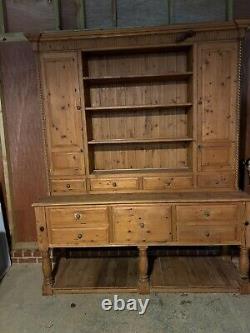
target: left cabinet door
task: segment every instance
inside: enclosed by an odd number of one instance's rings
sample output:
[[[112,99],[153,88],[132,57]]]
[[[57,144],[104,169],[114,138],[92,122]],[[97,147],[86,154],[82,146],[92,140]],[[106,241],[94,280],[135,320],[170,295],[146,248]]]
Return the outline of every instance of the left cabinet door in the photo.
[[[73,52],[54,52],[52,53],[44,53],[40,55],[41,71],[41,79],[43,94],[43,102],[45,114],[47,142],[47,151],[49,166],[49,173],[51,177],[56,176],[79,176],[85,174],[83,146],[83,130],[79,81],[77,53]]]

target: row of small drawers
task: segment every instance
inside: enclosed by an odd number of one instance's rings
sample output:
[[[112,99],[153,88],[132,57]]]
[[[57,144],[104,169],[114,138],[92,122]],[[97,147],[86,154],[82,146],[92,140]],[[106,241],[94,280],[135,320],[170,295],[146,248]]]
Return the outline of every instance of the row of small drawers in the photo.
[[[143,177],[142,182],[142,189],[147,190],[162,190],[171,189],[175,190],[186,189],[192,189],[194,184],[193,176],[178,176],[176,177]],[[111,191],[122,190],[126,191],[139,189],[139,181],[138,177],[126,178],[117,178],[96,178],[90,179],[90,189],[93,191]],[[86,180],[51,180],[51,188],[53,193],[66,193],[73,192],[73,193],[86,191]],[[222,175],[214,174],[216,175],[198,175],[198,186],[203,187],[228,187],[232,186],[233,182],[233,178],[230,174],[226,174]]]
[[[156,204],[148,205],[142,204],[140,205],[119,205],[112,207],[109,212],[107,206],[84,206],[47,208],[46,213],[48,228],[49,243],[54,246],[59,245],[78,246],[92,244],[105,244],[109,243],[118,244],[161,243],[175,241],[182,243],[207,244],[214,243],[214,244],[239,242],[240,233],[240,216],[241,208],[240,204],[226,204],[216,205],[212,204],[200,205],[180,205],[174,206],[162,204]],[[172,213],[174,211],[175,219]]]

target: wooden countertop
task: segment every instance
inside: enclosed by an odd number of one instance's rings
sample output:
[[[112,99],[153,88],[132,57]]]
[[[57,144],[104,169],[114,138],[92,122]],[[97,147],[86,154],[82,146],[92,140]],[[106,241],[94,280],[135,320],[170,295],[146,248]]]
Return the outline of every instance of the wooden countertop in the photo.
[[[176,202],[181,203],[206,202],[215,202],[246,201],[250,201],[250,195],[244,192],[240,191],[233,192],[200,192],[166,193],[127,193],[93,194],[76,195],[68,196],[49,196],[42,199],[38,201],[32,205],[33,207],[40,206],[70,205],[101,204],[140,203],[158,203],[165,202],[172,203]]]

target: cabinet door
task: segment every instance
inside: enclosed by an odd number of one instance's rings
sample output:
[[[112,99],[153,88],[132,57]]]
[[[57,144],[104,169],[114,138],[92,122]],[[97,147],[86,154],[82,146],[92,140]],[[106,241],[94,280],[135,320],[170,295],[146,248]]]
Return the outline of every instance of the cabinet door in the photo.
[[[77,55],[75,52],[60,52],[56,53],[47,53],[41,55],[41,64],[42,86],[43,90],[46,125],[49,165],[49,171],[51,176],[60,175],[80,175],[84,174],[83,140],[80,91],[78,74]]]
[[[198,142],[198,171],[202,172],[215,173],[220,170],[225,171],[227,170],[232,173],[235,167],[235,163],[234,159],[236,148],[235,142],[236,142],[237,85],[237,78],[238,46],[237,42],[210,42],[212,43],[200,44],[198,48]]]

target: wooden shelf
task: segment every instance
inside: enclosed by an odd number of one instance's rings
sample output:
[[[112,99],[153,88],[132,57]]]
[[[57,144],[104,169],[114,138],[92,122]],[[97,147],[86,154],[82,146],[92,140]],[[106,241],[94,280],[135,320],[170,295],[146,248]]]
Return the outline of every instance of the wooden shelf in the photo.
[[[135,75],[121,76],[123,77],[117,76],[113,76],[93,77],[83,77],[84,82],[97,83],[106,83],[127,82],[147,82],[154,81],[171,80],[169,81],[176,80],[183,80],[187,79],[192,76],[193,72],[173,73],[175,72],[171,73],[155,75]]]
[[[99,112],[104,111],[128,111],[132,110],[139,111],[161,110],[177,108],[188,108],[192,107],[193,103],[172,103],[174,104],[169,104],[143,105],[134,105],[114,106],[108,106],[90,107],[86,107],[85,110],[88,111],[95,112],[95,111]]]
[[[100,140],[92,140],[88,142],[89,145],[93,145],[112,144],[125,144],[144,143],[162,143],[166,142],[166,143],[185,142],[189,142],[193,141],[193,138],[189,138],[187,137],[185,138],[168,138],[146,139],[140,139],[136,138],[132,139],[120,139]]]
[[[94,55],[94,56],[99,55],[107,55],[128,54],[138,54],[142,53],[143,54],[159,52],[167,52],[165,51],[171,52],[186,51],[192,48],[193,47],[193,43],[184,43],[178,44],[174,43],[176,44],[169,44],[163,45],[165,44],[150,45],[144,46],[138,45],[140,46],[133,46],[131,49],[131,46],[125,47],[116,47],[102,48],[86,49],[84,50],[83,55],[88,57]]]
[[[145,168],[137,169],[139,168],[123,169],[114,169],[98,170],[94,169],[90,175],[90,176],[103,175],[117,175],[124,174],[128,175],[132,173],[133,175],[137,173],[141,175],[143,174],[147,175],[151,174],[168,173],[168,176],[170,173],[170,177],[174,175],[176,175],[174,176],[181,174],[183,176],[192,175],[190,167],[182,167],[177,169],[169,168]]]

